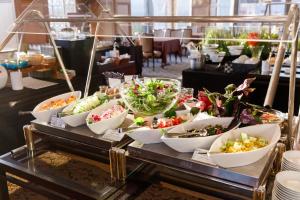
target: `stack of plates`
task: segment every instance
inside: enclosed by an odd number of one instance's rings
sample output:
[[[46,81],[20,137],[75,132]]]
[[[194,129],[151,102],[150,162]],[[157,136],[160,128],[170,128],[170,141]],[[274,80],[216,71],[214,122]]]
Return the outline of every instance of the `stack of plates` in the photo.
[[[300,172],[290,171],[282,171],[276,175],[273,189],[272,196],[272,200],[299,200],[300,198]]]
[[[282,165],[281,167],[282,171],[296,171],[300,172],[300,151],[286,151],[288,152],[284,152],[283,156]]]

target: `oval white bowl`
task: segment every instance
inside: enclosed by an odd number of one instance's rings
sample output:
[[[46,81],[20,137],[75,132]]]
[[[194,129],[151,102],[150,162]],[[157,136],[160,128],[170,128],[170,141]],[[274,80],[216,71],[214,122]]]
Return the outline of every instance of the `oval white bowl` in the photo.
[[[96,134],[103,134],[106,130],[111,129],[115,129],[119,127],[124,121],[125,120],[128,113],[128,110],[126,110],[117,116],[113,117],[114,118],[107,119],[91,124],[88,123],[88,120],[92,115],[97,114],[101,114],[108,109],[118,104],[118,100],[112,100],[107,103],[103,104],[100,106],[92,110],[88,115],[86,119],[86,123],[89,129]]]
[[[226,47],[230,50],[243,50],[244,48],[244,46],[242,45],[234,45],[230,46],[228,46]]]
[[[74,95],[77,97],[77,100],[81,98],[81,91],[76,91],[74,92],[70,92],[59,95],[56,96],[48,99],[38,104],[31,113],[38,121],[43,122],[49,122],[49,121],[51,117],[52,116],[63,110],[66,106],[62,106],[58,108],[54,109],[47,110],[43,111],[39,111],[39,108],[44,104],[48,102],[60,99],[66,99],[71,96]]]
[[[206,149],[210,149],[209,148],[215,139],[219,137],[221,135],[215,135],[211,136],[203,137],[181,138],[172,138],[164,136],[161,137],[162,141],[167,145],[173,149],[179,152],[185,153],[189,152],[193,152],[196,148]],[[168,131],[170,133],[183,133],[187,130],[195,128],[198,129],[204,128],[209,125],[215,126],[216,125],[221,125],[224,127],[228,127],[232,121],[234,117],[226,117],[224,118],[212,118],[200,120],[178,126]]]
[[[83,112],[78,114],[68,115],[60,118],[64,121],[64,122],[70,126],[75,127],[77,127],[85,124],[86,120],[86,119],[88,115],[91,111],[92,110],[85,112]],[[73,108],[75,103],[78,103],[76,102],[73,103],[63,109],[62,112],[66,112],[72,109]],[[81,99],[78,101],[83,101],[84,99],[85,98]],[[102,105],[105,104],[104,102]]]
[[[213,160],[213,162],[222,167],[226,168],[243,166],[251,164],[259,160],[267,154],[276,144],[279,140],[281,135],[280,127],[276,124],[264,124],[262,125],[258,125],[250,126],[229,131],[225,133],[217,139],[215,141],[212,145],[208,153],[209,157]],[[225,144],[228,139],[234,139],[239,138],[242,132],[246,133],[250,136],[258,137],[262,137],[268,141],[268,145],[262,148],[252,151],[247,152],[229,153],[224,153],[220,152],[220,149],[224,143]],[[219,152],[221,153],[215,153]]]
[[[127,135],[136,141],[143,144],[149,144],[160,143],[163,141],[161,140],[162,134],[162,129],[157,129],[152,129],[149,127],[141,127],[128,132],[127,131]],[[177,115],[184,115],[189,113],[188,109],[184,111],[176,111]],[[145,119],[148,121],[152,121],[153,118],[156,117],[160,118],[163,115],[154,115],[156,116],[148,117]],[[166,131],[175,127],[180,126],[181,125],[179,125],[171,127],[165,128],[163,128],[163,130],[165,130]],[[183,123],[184,124],[188,122]]]

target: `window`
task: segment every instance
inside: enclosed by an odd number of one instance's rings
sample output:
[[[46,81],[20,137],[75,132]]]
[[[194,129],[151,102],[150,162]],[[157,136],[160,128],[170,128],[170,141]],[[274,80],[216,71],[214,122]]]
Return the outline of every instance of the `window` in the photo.
[[[230,16],[234,14],[234,0],[225,0],[227,1],[221,0],[211,0],[211,15],[214,16]]]
[[[48,3],[49,17],[62,18],[67,17],[67,14],[70,13],[75,13],[76,11],[76,0],[48,0]],[[70,24],[66,22],[53,22],[55,23],[50,23],[51,28],[52,28],[57,31],[61,30],[63,28],[70,27]]]
[[[192,0],[176,0],[175,13],[176,16],[191,16],[192,14]],[[189,27],[187,26],[191,26],[191,23],[177,23],[176,25],[175,23],[175,28],[178,29],[183,29]]]
[[[173,0],[152,0],[152,15],[155,16],[172,16]],[[169,23],[154,23],[153,28],[156,29],[163,29],[172,28],[172,25]]]
[[[284,15],[285,13],[285,7],[284,2],[285,4],[286,0],[273,0],[272,3],[283,3],[281,4],[274,4],[268,7],[266,3],[261,3],[261,1],[257,0],[239,0],[239,4],[238,13],[240,15],[254,15],[252,16],[259,15]]]

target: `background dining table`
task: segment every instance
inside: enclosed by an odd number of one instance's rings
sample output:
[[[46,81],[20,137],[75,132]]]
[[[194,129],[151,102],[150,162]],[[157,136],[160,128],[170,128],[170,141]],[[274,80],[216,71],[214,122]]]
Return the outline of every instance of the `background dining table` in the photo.
[[[180,40],[178,39],[168,39],[160,38],[154,40],[154,50],[161,51],[162,55],[162,62],[165,66],[166,65],[168,64],[167,57],[170,54],[175,54],[175,56],[180,55],[181,55],[181,47]]]

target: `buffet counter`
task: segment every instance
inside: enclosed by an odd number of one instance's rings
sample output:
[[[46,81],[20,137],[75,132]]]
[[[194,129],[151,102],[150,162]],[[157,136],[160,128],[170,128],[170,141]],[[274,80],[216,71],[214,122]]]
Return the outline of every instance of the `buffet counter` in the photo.
[[[210,91],[224,92],[224,87],[232,83],[236,85],[240,84],[244,79],[251,77],[256,77],[256,79],[251,86],[256,89],[254,93],[249,98],[248,102],[258,105],[263,105],[265,97],[267,91],[271,76],[269,75],[262,75],[258,73],[240,74],[242,73],[233,73],[227,74],[216,69],[216,66],[213,65],[207,67],[201,70],[184,69],[182,73],[182,83],[183,87],[194,88],[195,93],[203,89],[203,86]],[[279,110],[283,112],[287,112],[288,110],[289,83],[289,78],[283,72],[279,81],[278,87],[274,101],[273,108]],[[298,111],[298,106],[300,102],[300,98],[297,94],[295,97],[295,113],[299,112]],[[296,81],[296,94],[300,92],[300,78],[298,77]]]
[[[0,127],[1,140],[0,143],[0,154],[3,154],[24,144],[23,126],[28,123],[35,118],[31,114],[31,112],[38,103],[43,101],[49,98],[69,91],[69,88],[64,80],[50,80],[51,82],[55,82],[59,84],[36,90],[34,89],[25,88],[19,91],[14,91],[9,87],[3,88],[0,92],[1,99],[0,100],[0,120],[1,118]],[[83,91],[85,86],[85,78],[76,77],[72,81],[75,90],[79,90]],[[102,81],[95,75],[92,82],[90,90],[92,93],[98,90],[98,87]]]

